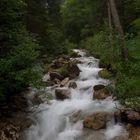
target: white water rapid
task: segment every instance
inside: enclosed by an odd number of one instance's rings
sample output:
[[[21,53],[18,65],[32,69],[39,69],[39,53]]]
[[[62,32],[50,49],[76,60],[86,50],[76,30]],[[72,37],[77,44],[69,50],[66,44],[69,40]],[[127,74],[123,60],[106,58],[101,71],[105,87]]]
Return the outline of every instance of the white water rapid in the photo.
[[[102,84],[106,85],[110,82],[104,79],[100,78],[99,79],[98,73],[101,69],[98,66],[98,64],[99,60],[94,58],[95,57],[88,57],[84,51],[78,50],[73,50],[82,56],[78,58],[71,58],[73,59],[77,59],[83,63],[78,64],[79,69],[81,70],[79,77],[75,78],[77,79],[73,79],[77,84],[77,88],[75,89],[70,88],[71,94],[71,98],[63,101],[59,101],[55,99],[51,100],[51,103],[49,104],[46,103],[40,104],[36,112],[31,115],[33,116],[31,116],[35,123],[26,131],[25,140],[120,140],[115,138],[118,136],[123,135],[127,133],[124,128],[121,124],[116,124],[114,123],[114,119],[113,117],[108,120],[106,129],[102,129],[97,131],[92,130],[83,128],[83,118],[89,114],[91,114],[98,111],[103,111],[107,112],[112,113],[115,111],[116,104],[118,104],[118,102],[113,101],[112,97],[108,97],[107,99],[103,100],[93,100],[93,86],[100,84]],[[51,92],[54,96],[54,93],[55,87],[49,87],[47,88],[46,89],[46,93]],[[68,86],[64,87],[68,89]]]

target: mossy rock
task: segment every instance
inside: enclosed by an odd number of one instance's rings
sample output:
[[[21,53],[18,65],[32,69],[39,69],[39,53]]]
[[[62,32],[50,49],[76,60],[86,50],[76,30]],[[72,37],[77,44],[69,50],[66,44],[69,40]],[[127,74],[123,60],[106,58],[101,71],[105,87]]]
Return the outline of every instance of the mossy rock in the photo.
[[[64,77],[69,77],[69,72],[66,66],[64,66],[62,67],[58,69],[57,68],[57,72],[63,76]]]
[[[107,79],[111,78],[113,75],[106,69],[102,69],[104,70],[99,71],[98,75],[102,78]]]
[[[70,77],[70,79],[73,79],[77,77],[78,75],[79,77],[80,70],[77,65],[77,62],[75,61],[70,61],[66,63],[64,63],[66,64],[62,67],[58,69],[57,68],[57,72],[61,74],[64,78],[66,77]]]

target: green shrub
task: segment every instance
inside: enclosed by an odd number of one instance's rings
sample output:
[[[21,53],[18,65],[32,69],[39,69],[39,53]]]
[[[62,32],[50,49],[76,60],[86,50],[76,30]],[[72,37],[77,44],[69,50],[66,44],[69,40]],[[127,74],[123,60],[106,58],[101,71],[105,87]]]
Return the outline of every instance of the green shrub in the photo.
[[[74,51],[72,50],[77,48],[77,45],[73,43],[68,40],[65,40],[64,44],[64,48],[68,49],[67,50],[67,53],[71,56],[73,52]]]
[[[126,107],[131,108],[134,110],[139,111],[140,111],[140,97],[134,97],[126,99],[124,103]]]
[[[114,91],[115,96],[123,103],[125,102],[125,100],[136,97],[140,97],[140,92],[139,94],[140,88],[139,86],[140,82],[139,77],[140,79],[140,77],[130,76],[132,77],[128,76],[125,76],[127,75],[121,73],[117,75],[117,78]]]
[[[112,31],[112,36],[110,36],[110,31],[106,25],[105,23],[104,29],[92,37],[87,38],[84,42],[85,45],[84,45],[86,49],[88,49],[89,52],[94,56],[100,58],[100,64],[103,65],[107,65],[111,64],[111,65],[119,61],[120,61],[120,48],[118,44],[118,37],[112,30],[111,33]]]
[[[38,44],[37,43],[32,36],[31,36],[24,30],[23,30],[16,32],[16,34],[15,39],[16,43],[8,54],[8,55],[0,59],[0,91],[1,97],[10,98],[11,95],[17,93],[18,93],[23,90],[31,84],[36,84],[36,83],[41,77],[40,68],[39,70],[36,64],[35,66],[35,61],[37,58],[38,54],[36,50],[38,48]],[[10,35],[15,35],[15,33],[13,34]]]
[[[102,78],[107,79],[111,78],[113,76],[112,73],[105,69],[104,69],[100,71],[99,71],[98,75]]]

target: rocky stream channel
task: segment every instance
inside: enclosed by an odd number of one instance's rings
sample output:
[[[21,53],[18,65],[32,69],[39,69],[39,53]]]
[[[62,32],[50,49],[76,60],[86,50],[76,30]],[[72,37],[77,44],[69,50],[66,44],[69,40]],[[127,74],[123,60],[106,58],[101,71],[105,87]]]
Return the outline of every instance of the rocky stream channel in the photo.
[[[60,58],[56,59],[49,65],[49,69],[47,69],[47,74],[44,74],[43,81],[46,86],[40,89],[30,88],[26,91],[20,94],[13,96],[11,104],[8,105],[3,108],[3,111],[0,111],[0,140],[140,140],[140,113],[130,110],[121,109],[122,107],[119,102],[114,100],[114,98],[108,90],[107,86],[111,81],[99,77],[99,73],[105,69],[99,68],[99,60],[93,57],[87,55],[87,53],[83,50],[74,50],[72,57],[66,56],[61,56]]]
[[[24,136],[24,140],[128,140],[128,134],[125,128],[122,123],[115,119],[114,114],[116,110],[116,106],[120,106],[118,102],[113,100],[112,96],[106,88],[110,81],[100,78],[97,73],[102,69],[98,67],[99,60],[93,57],[86,56],[86,52],[79,50],[74,50],[80,57],[75,58],[71,58],[71,61],[77,61],[77,65],[80,71],[79,76],[73,79],[68,77],[54,85],[46,87],[43,91],[43,94],[51,94],[51,98],[48,102],[45,95],[42,95],[44,102],[36,107],[36,111],[30,115],[34,123],[30,127],[30,128],[26,130]],[[50,78],[55,77],[59,77],[61,80],[60,76],[53,73],[49,73],[44,76],[43,80],[47,82]],[[35,94],[36,90],[32,90],[32,94]],[[31,99],[31,93],[29,97]],[[33,107],[31,104],[31,108]],[[71,71],[71,69],[68,70]]]

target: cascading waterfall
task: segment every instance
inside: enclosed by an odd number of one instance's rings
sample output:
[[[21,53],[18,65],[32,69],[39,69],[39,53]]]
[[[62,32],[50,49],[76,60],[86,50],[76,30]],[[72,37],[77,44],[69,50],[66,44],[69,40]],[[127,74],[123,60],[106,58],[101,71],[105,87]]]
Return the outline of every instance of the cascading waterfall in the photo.
[[[55,99],[51,100],[50,104],[43,103],[38,107],[38,111],[33,114],[32,113],[32,117],[35,122],[26,132],[25,140],[113,140],[113,138],[121,134],[122,133],[126,133],[126,132],[122,125],[118,124],[115,124],[114,121],[113,117],[108,121],[106,129],[102,129],[98,131],[90,130],[84,130],[83,125],[83,116],[87,116],[85,115],[98,111],[105,111],[111,113],[115,112],[115,107],[118,103],[115,101],[113,101],[112,97],[108,97],[107,99],[101,100],[93,100],[93,86],[100,84],[106,85],[110,82],[107,80],[103,79],[98,76],[98,72],[101,70],[98,66],[98,64],[99,60],[94,58],[95,57],[87,57],[85,52],[80,50],[73,50],[76,52],[82,56],[82,57],[77,58],[73,58],[71,59],[76,59],[82,62],[83,63],[78,64],[78,66],[81,71],[80,75],[77,79],[73,79],[77,84],[77,88],[73,89],[70,88],[71,94],[71,98],[63,101],[59,101]],[[53,95],[55,87],[49,87],[47,88],[46,89],[46,94],[49,90]],[[74,121],[75,118],[72,116],[76,116],[76,121]],[[45,110],[41,111],[39,111],[43,109]],[[47,76],[44,78],[48,78]],[[68,88],[67,86],[64,88]]]

